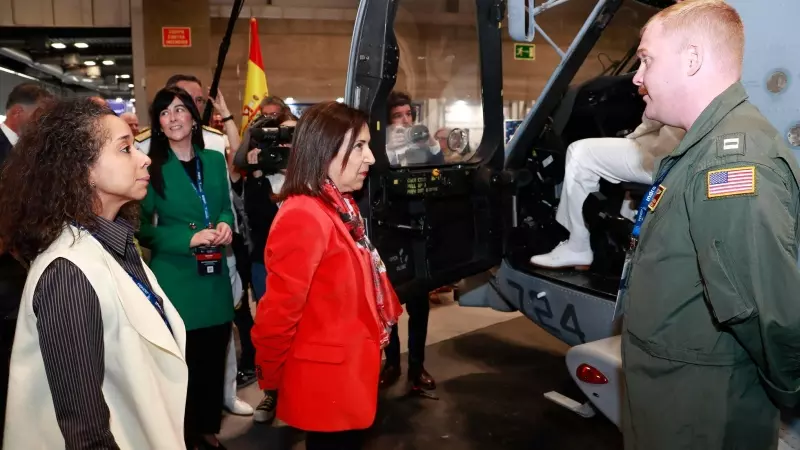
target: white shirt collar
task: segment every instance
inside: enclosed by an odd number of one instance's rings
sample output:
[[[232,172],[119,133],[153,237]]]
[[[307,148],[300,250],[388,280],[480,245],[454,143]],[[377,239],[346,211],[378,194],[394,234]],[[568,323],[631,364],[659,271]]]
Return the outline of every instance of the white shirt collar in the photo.
[[[6,127],[5,123],[0,123],[0,131],[2,131],[8,139],[13,147],[14,146],[15,146],[18,141],[19,138],[17,134],[7,126]]]

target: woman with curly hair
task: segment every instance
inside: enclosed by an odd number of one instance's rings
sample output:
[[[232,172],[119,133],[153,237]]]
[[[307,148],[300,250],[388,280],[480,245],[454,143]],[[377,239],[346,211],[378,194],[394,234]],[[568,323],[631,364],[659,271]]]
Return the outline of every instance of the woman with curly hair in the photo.
[[[183,318],[187,331],[187,363],[190,370],[186,409],[185,430],[187,448],[223,448],[215,436],[221,428],[227,351],[234,316],[233,299],[228,267],[223,257],[226,248],[232,241],[233,214],[229,194],[228,174],[225,157],[221,152],[205,149],[199,112],[188,93],[179,87],[167,87],[156,93],[151,106],[152,139],[149,155],[152,159],[150,170],[151,184],[141,205],[142,221],[139,237],[141,245],[152,250],[150,265]]]
[[[183,449],[183,420],[188,374],[184,353],[185,332],[182,319],[141,259],[134,245],[134,231],[137,224],[137,202],[147,195],[149,157],[134,149],[131,128],[108,108],[87,99],[60,101],[43,112],[23,133],[0,178],[0,241],[5,249],[31,263],[20,306],[10,364],[9,391],[3,448],[124,448]]]

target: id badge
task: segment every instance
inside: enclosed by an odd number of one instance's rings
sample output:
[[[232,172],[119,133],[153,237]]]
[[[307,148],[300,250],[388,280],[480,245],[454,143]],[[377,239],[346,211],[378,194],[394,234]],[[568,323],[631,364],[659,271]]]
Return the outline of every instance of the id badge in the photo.
[[[195,256],[197,263],[197,269],[200,276],[222,275],[222,251],[220,247],[201,246],[195,249]]]
[[[631,271],[633,257],[638,243],[636,239],[632,238],[630,242],[629,247],[626,253],[625,259],[621,276],[619,289],[617,294],[612,322],[614,322],[624,314],[624,304],[623,299],[627,290]]]
[[[620,286],[617,294],[612,322],[617,320],[624,313],[623,300],[627,288],[629,275],[630,275],[630,271],[632,259],[632,252],[628,251],[624,262]]]

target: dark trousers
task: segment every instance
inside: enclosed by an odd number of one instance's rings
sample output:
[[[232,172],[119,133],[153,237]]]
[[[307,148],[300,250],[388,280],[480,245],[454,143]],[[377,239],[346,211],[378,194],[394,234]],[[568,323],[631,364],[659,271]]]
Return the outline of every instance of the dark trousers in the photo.
[[[193,330],[186,332],[186,360],[188,368],[188,386],[185,419],[185,438],[188,448],[193,448],[202,435],[219,433],[220,429],[223,407],[224,385],[227,351],[231,330],[231,322],[220,325]]]
[[[0,450],[2,447],[6,410],[11,355],[15,331],[16,321],[6,320],[0,317]]]
[[[239,307],[235,310],[234,322],[238,330],[241,347],[241,354],[238,366],[239,371],[255,371],[255,351],[251,337],[251,330],[254,324],[253,318],[251,314],[249,302],[249,298],[245,285],[245,290]]]
[[[423,367],[425,356],[425,348],[427,335],[430,306],[427,295],[407,299],[404,305],[409,315],[408,326],[408,356],[409,376],[414,377],[421,373]],[[396,324],[392,329],[389,343],[385,349],[386,359],[386,364],[399,367],[400,363],[400,341],[397,326]]]
[[[331,432],[307,432],[305,441],[307,450],[357,450],[362,448],[364,437],[364,430],[347,430],[349,431]]]
[[[233,237],[232,247],[236,258],[236,267],[242,282],[243,292],[241,302],[235,313],[234,322],[238,330],[241,347],[241,356],[238,365],[239,371],[255,371],[255,366],[254,362],[255,356],[255,352],[250,335],[253,324],[253,319],[250,311],[249,302],[248,287],[252,282],[252,274],[251,270],[250,257],[247,246],[243,238],[239,233],[235,233]]]

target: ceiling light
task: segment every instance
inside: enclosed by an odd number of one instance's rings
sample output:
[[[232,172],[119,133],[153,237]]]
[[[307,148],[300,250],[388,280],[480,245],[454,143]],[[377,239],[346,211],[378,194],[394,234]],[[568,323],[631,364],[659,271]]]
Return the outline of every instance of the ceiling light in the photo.
[[[86,66],[95,66],[97,62],[90,60],[89,61],[85,61],[84,64]]]
[[[125,79],[129,79],[130,77],[130,75],[128,74],[121,74],[123,75],[119,75],[119,78]]]
[[[128,88],[134,88],[134,84],[128,84]]]
[[[51,48],[59,49],[63,49],[66,48],[66,45],[62,43],[58,42],[56,42],[50,44]]]
[[[295,103],[295,99],[292,97],[288,97],[285,99],[285,103],[288,104],[293,104]]]
[[[113,60],[105,59],[107,60],[103,60],[102,63],[103,65],[110,66],[115,64]]]
[[[78,42],[73,45],[77,48],[84,49],[89,47],[88,43]]]

